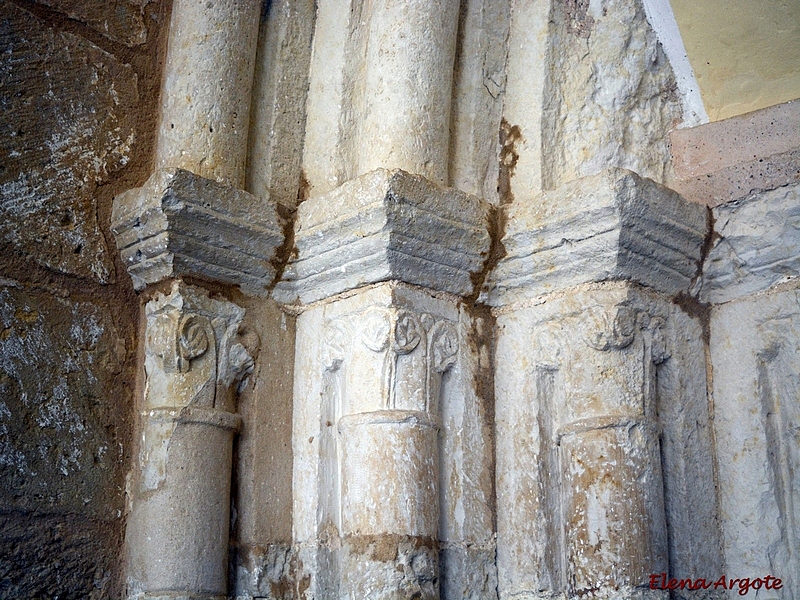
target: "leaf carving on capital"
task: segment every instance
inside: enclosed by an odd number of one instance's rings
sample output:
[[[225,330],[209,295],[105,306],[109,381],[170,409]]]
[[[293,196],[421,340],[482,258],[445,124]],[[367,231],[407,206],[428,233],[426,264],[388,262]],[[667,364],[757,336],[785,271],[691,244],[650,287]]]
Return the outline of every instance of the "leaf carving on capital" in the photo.
[[[391,315],[388,310],[372,308],[367,310],[363,315],[363,321],[361,325],[361,339],[366,347],[375,352],[384,352],[388,346],[391,329]]]
[[[637,327],[637,310],[625,304],[618,304],[609,311],[598,307],[589,310],[585,322],[584,339],[589,346],[600,351],[621,350],[631,345],[635,338]]]
[[[233,397],[229,393],[242,383],[253,369],[259,342],[256,333],[239,334],[245,311],[233,303],[209,298],[206,291],[176,281],[170,294],[157,296],[147,304],[146,361],[148,385],[148,403],[152,406],[173,405],[191,405],[230,410],[234,406]],[[164,391],[168,391],[174,398],[164,397]],[[181,379],[172,379],[173,374],[181,374]],[[225,389],[225,394],[217,393]]]
[[[395,323],[394,334],[394,351],[398,354],[407,354],[413,351],[419,344],[421,340],[421,331],[420,324],[416,316],[407,311],[401,311],[397,316]]]
[[[432,363],[432,367],[437,373],[442,374],[455,364],[458,350],[458,335],[455,327],[453,323],[443,321],[437,324],[435,328],[431,333],[432,341],[431,345]]]
[[[455,364],[458,351],[458,332],[454,322],[426,313],[418,313],[406,308],[382,307],[371,307],[365,310],[337,317],[326,322],[324,328],[324,343],[321,355],[324,371],[344,370],[343,381],[350,381],[349,390],[362,389],[357,396],[345,397],[343,410],[361,412],[386,408],[403,408],[423,411],[436,409],[443,374]]]

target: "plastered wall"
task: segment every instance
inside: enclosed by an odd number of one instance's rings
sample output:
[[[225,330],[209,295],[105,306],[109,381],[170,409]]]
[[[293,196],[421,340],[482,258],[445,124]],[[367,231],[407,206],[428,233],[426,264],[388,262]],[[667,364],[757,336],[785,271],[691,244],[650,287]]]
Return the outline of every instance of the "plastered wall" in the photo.
[[[757,2],[749,0],[670,0],[690,62],[700,87],[704,104],[712,122],[795,99],[800,97],[800,3],[793,0],[764,0]]]

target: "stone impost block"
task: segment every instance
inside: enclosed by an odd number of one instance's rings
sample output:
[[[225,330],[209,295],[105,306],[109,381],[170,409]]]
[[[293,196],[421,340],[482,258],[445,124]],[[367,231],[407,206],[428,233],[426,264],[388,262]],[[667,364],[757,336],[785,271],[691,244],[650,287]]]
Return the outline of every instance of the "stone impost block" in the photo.
[[[720,303],[765,290],[773,285],[800,276],[800,185],[790,185],[713,209],[715,235],[713,244],[704,263],[702,277],[698,282],[700,300],[715,303]]]
[[[671,295],[688,290],[691,282],[698,272],[707,226],[706,208],[685,200],[675,192],[627,170],[611,169],[598,175],[573,181],[556,190],[542,194],[538,202],[510,205],[503,243],[506,254],[491,275],[484,292],[489,303],[494,306],[506,305],[585,283],[618,280],[634,281]]]
[[[130,190],[115,197],[112,216],[112,229],[119,249],[137,290],[165,279],[188,275],[241,286],[242,290],[249,293],[262,293],[273,281],[276,270],[273,262],[277,248],[283,241],[283,226],[274,203],[265,202],[244,191],[212,181],[181,168],[155,171],[143,187]]]
[[[278,301],[310,303],[349,290],[380,281],[396,280],[462,296],[472,293],[474,276],[482,271],[490,248],[490,204],[455,189],[443,188],[421,177],[398,170],[378,169],[345,184],[330,193],[306,201],[299,207],[295,231],[295,240],[298,256],[287,267],[284,277],[274,291]]]

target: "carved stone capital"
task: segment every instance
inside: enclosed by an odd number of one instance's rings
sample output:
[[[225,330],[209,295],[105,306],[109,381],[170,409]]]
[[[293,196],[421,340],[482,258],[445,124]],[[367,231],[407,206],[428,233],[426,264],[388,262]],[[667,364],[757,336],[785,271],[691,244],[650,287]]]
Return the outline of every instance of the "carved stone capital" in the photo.
[[[611,169],[598,175],[573,181],[556,190],[543,193],[534,203],[515,203],[508,207],[507,228],[502,241],[506,254],[489,277],[483,293],[492,306],[504,306],[586,283],[609,281],[632,281],[670,295],[686,292],[697,273],[707,229],[706,208],[687,201],[673,191],[627,170]]]
[[[484,201],[454,189],[443,188],[419,176],[396,170],[379,169],[351,181],[329,193],[309,200],[300,205],[295,228],[295,239],[298,255],[288,266],[274,293],[278,301],[309,303],[380,281],[396,280],[462,296],[473,293],[472,277],[483,269],[491,243],[489,230],[490,206]]]
[[[210,299],[203,290],[175,281],[169,294],[159,295],[146,305],[146,330],[145,363],[147,377],[146,404],[148,410],[164,407],[180,410],[188,407],[232,411],[230,393],[253,369],[252,347],[248,350],[242,341],[254,346],[252,339],[241,340],[239,330],[245,311],[230,302]]]
[[[244,292],[262,294],[273,281],[276,272],[273,262],[276,250],[283,241],[283,225],[274,204],[257,198],[246,192],[202,177],[182,169],[157,170],[143,186],[123,193],[113,199],[112,228],[119,249],[137,290],[165,279],[188,275],[241,286]]]
[[[325,369],[344,368],[344,379],[351,382],[344,400],[343,415],[388,410],[415,411],[437,417],[442,375],[455,364],[459,344],[456,323],[427,313],[419,313],[403,308],[370,307],[362,311],[333,319],[326,324],[325,337]]]

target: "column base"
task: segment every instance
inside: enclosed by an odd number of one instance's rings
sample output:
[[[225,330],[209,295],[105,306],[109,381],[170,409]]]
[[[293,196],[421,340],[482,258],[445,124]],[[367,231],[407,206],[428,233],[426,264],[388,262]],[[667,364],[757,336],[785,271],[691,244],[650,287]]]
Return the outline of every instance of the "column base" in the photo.
[[[434,539],[392,534],[377,535],[353,535],[342,538],[341,563],[342,568],[341,597],[368,598],[372,600],[404,600],[410,598],[422,600],[439,600],[439,574],[438,544]]]

